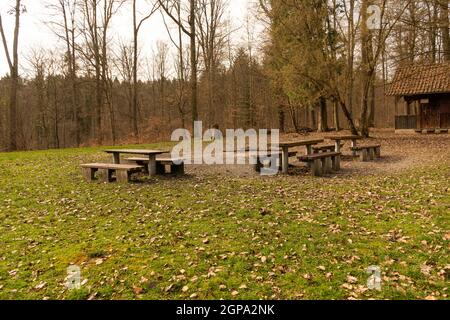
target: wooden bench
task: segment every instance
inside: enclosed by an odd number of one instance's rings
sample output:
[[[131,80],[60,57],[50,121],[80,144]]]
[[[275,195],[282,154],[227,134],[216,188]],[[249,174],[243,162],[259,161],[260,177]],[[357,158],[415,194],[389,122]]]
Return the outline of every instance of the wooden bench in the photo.
[[[82,164],[81,166],[83,175],[87,181],[91,182],[95,180],[95,175],[98,171],[98,177],[100,181],[109,183],[113,181],[113,177],[114,173],[117,182],[130,182],[132,173],[137,173],[142,171],[143,167],[139,165],[119,164],[91,163],[93,164]]]
[[[313,153],[329,152],[336,152],[335,148],[336,148],[335,144],[329,144],[331,145],[315,146],[312,147]],[[343,144],[341,144],[340,147],[341,148],[345,145]]]
[[[311,168],[311,172],[313,176],[321,176],[324,174],[332,173],[334,171],[340,171],[340,161],[341,153],[337,152],[326,152],[322,153],[301,156],[297,158],[301,161],[309,164],[307,165]]]
[[[185,173],[185,169],[184,160],[179,158],[156,157],[156,171],[158,175],[163,175],[167,173],[166,166],[170,167],[170,174],[179,174],[181,175]],[[134,158],[127,158],[126,160],[131,163],[135,163],[146,168],[150,160],[147,158],[132,157]]]
[[[373,144],[375,145],[360,146],[351,148],[353,152],[354,151],[361,161],[365,162],[376,159],[381,157],[381,145],[379,144]]]

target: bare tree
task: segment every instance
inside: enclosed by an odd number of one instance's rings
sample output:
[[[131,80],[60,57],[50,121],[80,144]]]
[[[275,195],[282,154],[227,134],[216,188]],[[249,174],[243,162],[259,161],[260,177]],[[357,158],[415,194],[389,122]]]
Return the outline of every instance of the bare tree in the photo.
[[[126,113],[130,124],[130,128],[133,128],[134,124],[133,113],[133,50],[134,50],[132,45],[129,46],[121,44],[119,52],[116,56],[115,63],[116,70],[120,73],[120,75],[123,81],[122,83],[125,88],[125,94],[127,99],[128,105],[128,110]]]
[[[111,135],[113,140],[115,140],[113,108],[111,106],[112,101],[108,91],[111,87],[107,85],[111,82],[109,78],[110,73],[108,56],[109,52],[108,48],[109,44],[108,34],[112,19],[119,9],[126,0],[83,0],[82,6],[83,18],[81,28],[81,32],[84,37],[84,45],[79,50],[85,59],[89,68],[94,68],[95,82],[95,92],[94,125],[93,135],[95,140],[101,144],[103,140],[103,120],[102,113],[105,100],[108,105],[110,117]]]
[[[198,71],[197,50],[196,35],[197,37],[196,24],[197,0],[189,0],[188,26],[186,26],[184,21],[177,12],[181,12],[181,0],[158,0],[161,7],[174,23],[176,23],[181,29],[190,39],[190,65],[191,101],[192,119],[193,123],[199,119],[198,112]]]
[[[218,117],[223,118],[223,114],[219,115],[218,110],[214,110],[215,100],[215,88],[217,68],[223,55],[223,53],[227,39],[226,25],[224,19],[226,7],[224,0],[199,0],[199,8],[196,16],[198,29],[197,35],[198,43],[205,69],[207,80],[208,106],[209,124],[211,126],[217,123]]]
[[[188,77],[188,72],[187,68],[189,64],[189,51],[185,51],[183,39],[183,31],[181,25],[177,24],[176,40],[172,35],[171,31],[163,15],[163,20],[170,39],[172,43],[177,49],[176,60],[174,65],[177,76],[177,107],[178,111],[181,121],[182,128],[186,128],[186,115],[185,104],[186,80]],[[176,14],[176,19],[181,22],[181,6],[177,4],[175,8]]]
[[[84,57],[89,67],[94,68],[95,80],[95,93],[94,124],[92,132],[94,138],[98,143],[102,143],[103,134],[102,125],[103,92],[104,92],[102,79],[101,78],[101,41],[99,31],[99,15],[98,10],[99,0],[82,0],[83,15],[84,15],[81,28],[82,34],[84,37],[85,43],[80,52]]]
[[[15,7],[10,12],[15,15],[15,24],[13,40],[13,47],[12,56],[9,50],[5,30],[3,26],[1,14],[0,15],[0,31],[7,61],[10,71],[10,77],[11,81],[10,86],[9,111],[10,128],[9,133],[9,150],[13,151],[17,150],[17,108],[18,104],[17,100],[19,79],[19,69],[18,71],[19,63],[18,49],[19,43],[20,19],[22,13],[26,12],[25,7],[21,4],[21,0],[16,0]]]
[[[410,8],[412,0],[408,0],[398,12],[391,12],[391,16],[387,19],[386,15],[388,11],[387,8],[388,0],[383,0],[380,6],[380,24],[376,29],[375,33],[371,30],[368,29],[368,13],[367,11],[369,4],[368,0],[363,0],[361,11],[362,16],[361,35],[362,56],[361,62],[362,84],[362,100],[360,126],[361,135],[365,137],[369,137],[369,127],[370,109],[369,96],[375,80],[375,75],[378,62],[386,41],[390,35],[394,27],[408,8]]]
[[[134,137],[138,138],[139,133],[138,118],[138,61],[138,48],[139,32],[144,22],[148,20],[159,8],[159,3],[155,2],[150,4],[150,8],[148,9],[148,13],[141,18],[138,18],[137,5],[137,0],[133,0],[133,65],[133,71],[132,94],[132,108],[133,130]]]
[[[166,110],[165,98],[165,85],[167,78],[168,63],[168,59],[169,47],[167,43],[163,41],[157,41],[156,52],[154,53],[156,73],[157,80],[159,83],[159,95],[160,99],[159,99],[161,111],[161,116],[163,120],[167,115],[170,123],[170,110]]]
[[[80,147],[81,141],[81,111],[78,97],[77,80],[77,59],[76,48],[77,26],[76,19],[80,4],[78,0],[58,0],[55,4],[50,3],[46,6],[53,11],[53,15],[56,20],[50,22],[52,27],[51,29],[56,35],[60,39],[64,41],[66,48],[66,61],[68,78],[71,91],[70,95],[72,111],[74,114],[75,127],[76,145]]]

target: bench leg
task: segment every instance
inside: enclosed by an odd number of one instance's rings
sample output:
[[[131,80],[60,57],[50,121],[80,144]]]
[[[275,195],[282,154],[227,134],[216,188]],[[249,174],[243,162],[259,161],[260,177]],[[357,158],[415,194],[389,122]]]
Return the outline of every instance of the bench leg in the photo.
[[[328,174],[332,172],[332,162],[331,157],[327,157],[327,158],[322,159],[322,173],[324,174]]]
[[[156,166],[156,174],[158,175],[162,175],[166,174],[166,169],[165,165],[161,163],[157,163]]]
[[[365,162],[369,161],[368,160],[368,153],[367,149],[363,149],[358,152],[360,161]]]
[[[155,176],[157,172],[156,157],[156,155],[151,155],[149,156],[148,171],[150,176]]]
[[[129,183],[131,179],[131,174],[129,171],[125,170],[116,170],[116,176],[117,182],[122,183]]]
[[[358,145],[357,144],[356,140],[352,140],[351,143],[351,147],[352,149],[354,148]],[[352,154],[354,158],[355,157],[357,156],[357,152],[353,150],[352,150]]]
[[[106,169],[99,169],[98,172],[99,180],[102,182],[108,183],[112,182],[112,170]]]
[[[381,147],[377,147],[376,149],[375,147],[375,155],[377,158],[381,158]]]
[[[375,160],[375,152],[374,148],[370,148],[368,151],[368,156],[371,161]]]
[[[261,171],[261,167],[262,169],[263,165],[261,162],[259,157],[257,155],[256,160],[256,165],[255,163],[254,168],[255,172],[260,173]]]
[[[285,147],[283,147],[282,150],[282,172],[283,174],[287,174],[288,173],[289,163],[289,149]]]
[[[333,171],[340,171],[340,156],[336,156],[332,157],[332,163]]]
[[[335,143],[335,147],[334,151],[340,153],[341,151],[340,152],[341,148],[341,142],[340,140],[336,140]]]
[[[322,161],[319,159],[315,160],[314,161],[311,165],[311,172],[313,176],[322,176]]]
[[[114,153],[113,156],[113,163],[116,164],[120,164],[120,154],[118,153]]]
[[[128,161],[129,163],[138,165],[143,167],[142,170],[143,173],[148,174],[148,163],[143,161]]]
[[[82,174],[85,179],[89,182],[91,182],[95,180],[95,174],[97,170],[93,168],[82,168]]]
[[[184,175],[185,171],[184,164],[179,164],[181,165],[171,165],[171,174],[180,175]]]

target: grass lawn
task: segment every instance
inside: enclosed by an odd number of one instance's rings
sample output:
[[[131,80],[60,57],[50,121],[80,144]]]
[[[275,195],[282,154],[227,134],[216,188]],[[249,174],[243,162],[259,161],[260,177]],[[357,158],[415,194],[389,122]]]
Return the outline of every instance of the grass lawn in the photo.
[[[363,299],[448,299],[450,222],[449,163],[440,162],[410,169],[397,174],[370,176],[339,176],[332,178],[313,178],[308,176],[262,177],[239,178],[230,176],[194,175],[181,178],[158,178],[128,185],[88,183],[83,181],[78,165],[83,162],[111,160],[96,148],[0,154],[0,299],[346,299],[352,298]],[[81,266],[83,281],[82,289],[68,291],[65,286],[66,269],[71,263]],[[383,277],[381,292],[366,289],[367,268],[372,265],[380,266]]]

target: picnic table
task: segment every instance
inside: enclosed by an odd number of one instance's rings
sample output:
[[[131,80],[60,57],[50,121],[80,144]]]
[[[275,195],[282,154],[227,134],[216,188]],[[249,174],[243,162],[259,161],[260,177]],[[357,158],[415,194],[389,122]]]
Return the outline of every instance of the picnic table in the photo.
[[[156,175],[157,171],[156,156],[162,154],[167,153],[167,151],[155,150],[150,150],[128,149],[121,149],[123,150],[117,149],[119,150],[105,150],[106,153],[114,155],[113,156],[113,163],[116,164],[120,164],[120,155],[123,154],[136,155],[140,155],[148,157],[149,162],[148,167],[148,171],[150,176],[152,176]]]
[[[354,135],[341,135],[339,136],[330,136],[329,139],[335,141],[335,152],[342,152],[340,151],[341,147],[341,141],[351,141],[351,146],[352,150],[357,147],[357,141],[364,139],[360,136]],[[356,154],[353,150],[352,152],[355,157]]]
[[[280,147],[282,151],[282,173],[288,173],[289,161],[289,149],[292,148],[302,146],[306,146],[306,154],[309,155],[313,154],[312,150],[312,146],[315,145],[319,144],[324,142],[324,139],[315,139],[313,140],[301,140],[290,142],[283,142],[275,145]]]

